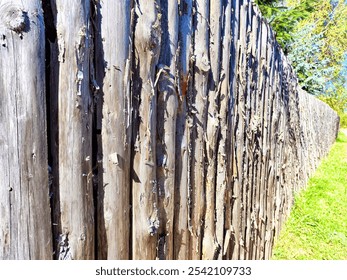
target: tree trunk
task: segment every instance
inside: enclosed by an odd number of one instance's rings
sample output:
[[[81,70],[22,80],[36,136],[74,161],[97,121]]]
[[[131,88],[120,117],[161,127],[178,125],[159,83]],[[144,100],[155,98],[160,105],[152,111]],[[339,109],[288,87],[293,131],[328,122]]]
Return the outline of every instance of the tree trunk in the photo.
[[[43,20],[41,1],[33,0],[22,0],[20,4],[15,1],[0,1],[0,34],[1,38],[0,55],[0,163],[1,170],[0,175],[1,186],[0,191],[0,259],[52,259],[52,243],[48,180],[47,143],[45,80],[45,44]]]

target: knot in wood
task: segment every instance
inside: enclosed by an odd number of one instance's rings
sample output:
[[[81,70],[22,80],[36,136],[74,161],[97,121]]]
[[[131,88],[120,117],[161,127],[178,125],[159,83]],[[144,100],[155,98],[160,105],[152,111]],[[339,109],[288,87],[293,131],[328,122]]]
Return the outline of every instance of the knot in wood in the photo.
[[[22,9],[16,5],[10,4],[7,3],[0,6],[0,17],[3,25],[7,27],[9,29],[17,33],[21,33],[25,31],[27,29],[28,17],[27,13]]]

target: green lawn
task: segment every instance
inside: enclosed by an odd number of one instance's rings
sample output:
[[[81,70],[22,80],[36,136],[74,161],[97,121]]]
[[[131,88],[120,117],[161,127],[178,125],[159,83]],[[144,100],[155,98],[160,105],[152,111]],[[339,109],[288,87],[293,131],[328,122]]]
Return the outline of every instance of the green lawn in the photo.
[[[340,132],[336,142],[333,146],[327,158],[323,160],[313,176],[309,181],[307,189],[301,192],[295,199],[295,204],[289,217],[274,247],[273,259],[296,260],[347,260],[347,137]]]

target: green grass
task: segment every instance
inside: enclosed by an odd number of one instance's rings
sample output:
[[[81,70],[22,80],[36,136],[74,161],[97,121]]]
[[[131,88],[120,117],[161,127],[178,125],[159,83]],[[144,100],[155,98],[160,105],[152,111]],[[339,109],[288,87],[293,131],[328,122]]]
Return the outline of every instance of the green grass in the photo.
[[[281,233],[279,238],[275,243],[273,254],[273,259],[296,260],[347,260],[347,137],[340,132],[336,142],[333,146],[327,158],[323,160],[313,176],[309,181],[307,189],[301,192],[295,199],[295,204],[289,217]]]

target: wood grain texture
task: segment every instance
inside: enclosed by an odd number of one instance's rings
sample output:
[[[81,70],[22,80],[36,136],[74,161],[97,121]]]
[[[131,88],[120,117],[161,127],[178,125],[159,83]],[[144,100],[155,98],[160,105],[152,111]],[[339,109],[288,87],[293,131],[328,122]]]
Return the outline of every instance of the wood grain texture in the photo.
[[[190,135],[190,142],[191,149],[190,166],[191,166],[190,173],[191,184],[190,195],[191,199],[190,226],[190,239],[189,258],[194,259],[201,259],[202,251],[202,235],[205,221],[204,217],[206,209],[205,191],[206,169],[206,159],[205,146],[207,117],[207,104],[208,82],[209,72],[211,67],[209,53],[209,31],[208,27],[209,23],[209,0],[197,0],[194,7],[196,12],[195,15],[195,25],[193,25],[194,35],[194,82],[192,91],[188,93],[190,100],[190,113],[192,117],[192,127]]]
[[[47,135],[45,87],[45,47],[43,18],[41,1],[31,0],[20,1],[0,1],[0,35],[1,39],[0,54],[0,163],[1,170],[0,175],[0,259],[52,259],[52,240],[48,182]]]
[[[176,135],[176,150],[175,154],[176,158],[175,165],[175,195],[174,218],[174,259],[188,259],[189,237],[188,225],[190,224],[190,191],[189,193],[190,185],[190,149],[189,144],[191,124],[191,116],[188,115],[188,97],[187,93],[191,91],[192,87],[192,71],[191,67],[192,63],[192,31],[193,11],[192,0],[182,0],[179,6],[179,34],[178,49],[179,53],[178,62],[178,80],[179,84],[178,91],[179,94],[177,112]]]
[[[71,2],[64,0],[58,0],[54,2],[57,10],[57,38],[59,53],[58,57],[59,63],[59,96],[58,100],[59,112],[59,189],[60,207],[60,223],[61,229],[59,240],[59,259],[94,259],[94,214],[92,176],[92,125],[93,101],[90,89],[90,73],[89,69],[91,44],[90,35],[90,2],[82,0]]]
[[[161,51],[157,68],[158,90],[157,130],[157,171],[159,216],[160,224],[158,239],[158,249],[157,257],[160,259],[173,259],[174,249],[174,237],[173,233],[174,227],[175,178],[176,144],[176,124],[178,101],[178,95],[176,82],[176,78],[178,59],[178,30],[179,32],[178,4],[176,0],[169,0],[167,1],[161,1],[161,26],[166,27],[168,32],[163,32],[161,42]]]
[[[129,259],[130,255],[130,200],[131,186],[130,177],[131,117],[131,99],[130,85],[132,53],[131,46],[131,1],[119,1],[115,3],[107,1],[97,6],[97,20],[101,28],[100,34],[96,34],[96,56],[99,62],[96,67],[96,71],[99,75],[97,85],[101,88],[98,94],[102,102],[102,125],[101,142],[102,166],[99,171],[102,175],[102,179],[99,183],[99,191],[98,202],[101,208],[98,227],[100,237],[105,234],[105,238],[100,238],[98,245],[100,251],[105,250],[106,254],[101,258],[114,259]]]
[[[28,0],[20,2],[0,0],[0,217],[0,259],[103,259],[270,259],[272,247],[293,205],[294,195],[302,189],[335,140],[339,126],[338,116],[330,107],[300,89],[296,75],[276,40],[274,33],[253,2],[248,0],[174,0],[78,1],[56,0],[42,1],[44,18],[40,1]]]
[[[134,44],[135,60],[135,64],[133,65],[134,81],[134,101],[135,125],[133,131],[133,144],[132,151],[133,163],[132,186],[132,203],[133,209],[132,222],[133,226],[132,231],[132,257],[135,259],[156,259],[157,253],[157,244],[158,230],[160,226],[158,204],[158,185],[156,167],[156,134],[157,112],[157,91],[155,86],[156,78],[156,68],[160,53],[161,31],[161,26],[159,8],[157,1],[147,1],[141,0],[136,2],[135,7],[136,19]]]

